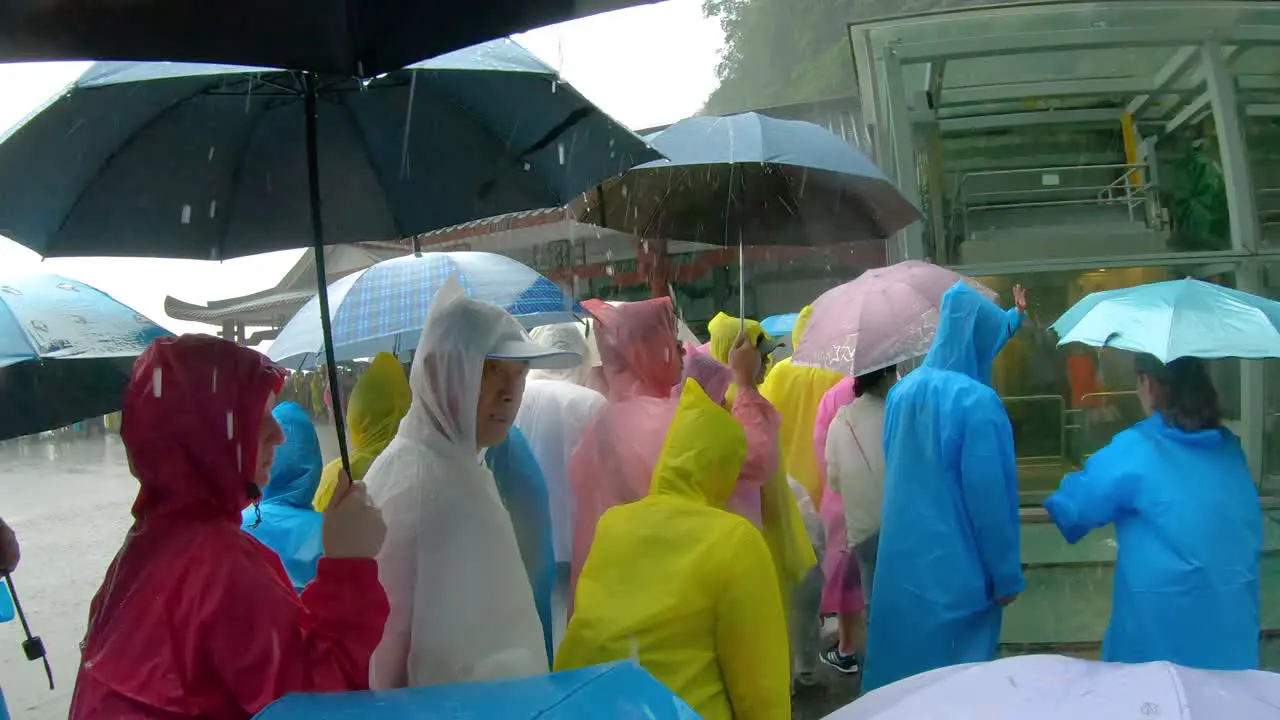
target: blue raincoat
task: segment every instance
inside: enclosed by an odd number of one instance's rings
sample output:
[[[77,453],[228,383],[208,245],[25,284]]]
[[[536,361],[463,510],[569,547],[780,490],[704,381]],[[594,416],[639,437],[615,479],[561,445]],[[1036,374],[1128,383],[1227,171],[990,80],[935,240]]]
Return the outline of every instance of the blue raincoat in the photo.
[[[276,448],[269,481],[257,506],[262,518],[260,524],[252,506],[242,512],[242,528],[279,555],[290,580],[298,593],[314,578],[323,547],[321,533],[322,515],[313,509],[312,502],[319,484],[324,463],[314,424],[305,410],[294,401],[277,404],[271,413],[282,428],[285,440]]]
[[[1007,314],[968,285],[956,284],[943,295],[937,334],[921,368],[907,375],[888,393],[884,433],[886,472],[875,586],[869,617],[867,654],[862,685],[865,692],[922,672],[946,666],[994,659],[1002,620],[997,598],[1019,594],[1025,587],[1020,558],[1017,482],[1012,428],[999,397],[989,385],[992,361],[1014,330],[1015,312]]]
[[[504,443],[486,449],[485,460],[494,477],[499,494],[510,516],[542,625],[549,665],[554,661],[552,602],[556,580],[555,560],[548,490],[545,479],[527,440],[517,427],[512,426]]]
[[[1170,425],[1157,413],[1117,435],[1078,472],[1067,475],[1045,506],[1067,541],[1074,544],[1093,529],[1114,522],[1118,547],[1111,620],[1103,642],[1102,660],[1117,662],[1167,661],[1190,667],[1219,670],[1257,669],[1259,662],[1259,575],[1263,518],[1258,495],[1238,439],[1226,429],[1186,432]]]

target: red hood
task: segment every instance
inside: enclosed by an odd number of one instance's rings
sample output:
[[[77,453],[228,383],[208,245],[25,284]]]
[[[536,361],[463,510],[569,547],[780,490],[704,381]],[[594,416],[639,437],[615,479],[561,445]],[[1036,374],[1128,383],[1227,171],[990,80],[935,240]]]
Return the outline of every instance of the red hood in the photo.
[[[121,435],[127,451],[131,470],[142,485],[132,511],[136,519],[179,510],[198,514],[223,515],[239,523],[241,510],[251,502],[262,417],[269,398],[281,388],[285,374],[261,353],[205,334],[156,339],[136,361],[123,403]]]
[[[622,399],[634,396],[667,398],[681,377],[681,372],[674,307],[670,298],[663,297],[613,306],[598,300],[588,300],[582,304],[596,319],[597,344],[611,399]]]

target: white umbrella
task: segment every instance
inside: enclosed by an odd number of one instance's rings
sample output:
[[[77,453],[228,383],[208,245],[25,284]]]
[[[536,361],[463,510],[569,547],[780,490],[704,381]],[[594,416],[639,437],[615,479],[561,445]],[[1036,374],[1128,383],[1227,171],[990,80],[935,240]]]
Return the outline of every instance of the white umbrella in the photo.
[[[1106,663],[1052,655],[1015,656],[991,662],[953,666],[910,677],[874,691],[828,716],[828,720],[1076,720],[1274,720],[1280,717],[1280,674],[1260,671],[1212,671],[1192,669],[1165,662],[1138,664]]]

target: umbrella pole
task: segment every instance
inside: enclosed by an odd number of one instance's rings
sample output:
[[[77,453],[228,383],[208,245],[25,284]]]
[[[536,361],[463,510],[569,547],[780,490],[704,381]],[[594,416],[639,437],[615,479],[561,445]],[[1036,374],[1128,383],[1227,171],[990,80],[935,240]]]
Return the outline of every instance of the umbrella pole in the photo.
[[[48,680],[50,690],[55,690],[54,678],[42,639],[32,635],[29,624],[12,580],[11,574],[5,573],[2,577],[6,583],[18,618],[26,638],[22,645],[24,653],[29,661],[42,659]]]
[[[350,468],[338,370],[336,365],[325,261],[321,198],[319,180],[317,126],[317,91],[315,74],[303,72],[309,202],[317,283],[317,295],[319,302],[326,363],[335,427],[343,469],[350,475]]]

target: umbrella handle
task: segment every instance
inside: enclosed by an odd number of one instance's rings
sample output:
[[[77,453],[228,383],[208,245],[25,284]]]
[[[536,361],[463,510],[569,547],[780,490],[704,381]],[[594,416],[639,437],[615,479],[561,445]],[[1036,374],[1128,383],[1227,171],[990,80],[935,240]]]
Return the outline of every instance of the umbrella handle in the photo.
[[[9,593],[12,599],[15,610],[26,637],[22,647],[28,661],[42,660],[48,681],[50,690],[54,690],[55,686],[53,674],[42,639],[38,636],[33,636],[10,573],[4,573],[3,578],[7,584]]]
[[[319,173],[317,129],[317,80],[313,73],[303,73],[304,89],[304,100],[309,201],[317,284],[317,295],[319,302],[326,361],[335,428],[343,470],[350,476],[351,470],[347,444],[338,370],[336,365],[324,253],[324,241]]]

